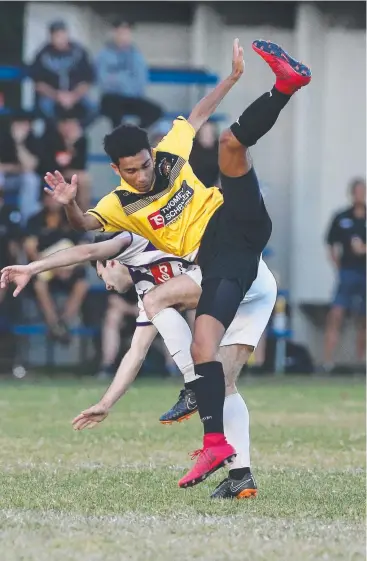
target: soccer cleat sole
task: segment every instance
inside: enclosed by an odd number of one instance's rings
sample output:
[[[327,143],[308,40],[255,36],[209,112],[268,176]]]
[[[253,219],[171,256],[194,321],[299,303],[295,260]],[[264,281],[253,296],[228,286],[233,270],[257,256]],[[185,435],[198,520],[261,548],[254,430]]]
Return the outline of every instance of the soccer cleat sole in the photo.
[[[209,471],[199,477],[181,485],[178,486],[181,488],[185,488],[192,487],[200,483],[219,469],[223,467],[224,467],[232,462],[236,456],[236,454],[233,454],[226,458],[216,466]]]
[[[274,43],[268,41],[262,40],[258,40],[253,42],[252,47],[254,51],[261,55],[261,53],[266,53],[274,56],[288,63],[296,74],[305,78],[309,78],[308,82],[305,82],[305,86],[311,79],[311,71],[308,66],[294,59],[285,51],[279,46]]]
[[[189,419],[191,417],[198,411],[196,410],[194,411],[189,413],[183,416],[176,420],[160,420],[159,422],[162,424],[166,425],[170,425],[175,423],[179,423]]]
[[[239,493],[236,497],[236,499],[241,499],[256,498],[257,494],[257,489],[245,489]]]

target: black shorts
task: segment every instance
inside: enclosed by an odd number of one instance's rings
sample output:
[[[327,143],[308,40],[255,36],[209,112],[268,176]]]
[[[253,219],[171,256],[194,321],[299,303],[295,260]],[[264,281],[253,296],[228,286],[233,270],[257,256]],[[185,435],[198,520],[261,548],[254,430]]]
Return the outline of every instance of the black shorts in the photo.
[[[221,181],[224,203],[211,218],[204,233],[198,253],[198,262],[202,271],[204,285],[205,281],[211,279],[221,279],[236,280],[240,285],[244,296],[256,278],[260,256],[270,237],[272,228],[271,220],[267,212],[260,190],[256,174],[253,168],[245,175],[238,178],[232,178],[222,175]]]

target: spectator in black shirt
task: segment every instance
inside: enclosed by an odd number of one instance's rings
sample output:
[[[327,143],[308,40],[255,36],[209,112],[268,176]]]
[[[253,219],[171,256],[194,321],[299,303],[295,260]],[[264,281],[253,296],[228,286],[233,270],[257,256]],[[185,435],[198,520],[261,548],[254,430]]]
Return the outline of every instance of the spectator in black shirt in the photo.
[[[18,261],[20,250],[20,242],[22,234],[20,224],[21,218],[19,210],[13,206],[4,202],[4,193],[0,190],[0,269]],[[11,292],[0,288],[0,353],[2,361],[6,356],[13,360],[15,351],[13,338],[8,332],[9,323],[14,322],[17,309],[17,305],[13,297]]]
[[[84,266],[76,266],[57,269],[38,275],[35,279],[33,285],[38,302],[49,328],[51,335],[62,343],[68,343],[70,339],[68,331],[68,325],[78,314],[87,292],[88,288]],[[44,209],[31,218],[27,226],[27,231],[24,246],[29,261],[33,261],[52,253],[79,244],[82,238],[81,234],[72,230],[67,222],[63,208],[48,195],[44,193]],[[52,295],[55,290],[68,293],[68,298],[62,310],[58,310]]]
[[[24,111],[19,111],[13,116],[9,127],[3,129],[0,135],[0,183],[6,195],[13,195],[14,202],[19,208],[22,218],[22,224],[26,224],[28,218],[40,209],[40,190],[41,182],[38,173],[39,160],[41,151],[40,140],[32,133],[32,115]]]
[[[87,113],[83,125],[89,124],[95,116],[96,111],[94,105],[87,95],[94,80],[94,71],[86,51],[80,44],[70,41],[66,24],[62,21],[55,21],[49,26],[50,41],[39,51],[31,68],[31,75],[36,85],[37,99],[37,107],[48,120],[55,120],[55,108],[59,106],[68,109],[81,105]]]
[[[5,203],[3,190],[0,187],[0,270],[5,267],[17,261],[20,247],[19,245],[21,238],[21,216],[19,211],[15,206]],[[5,291],[0,289],[0,303],[2,302]]]
[[[333,219],[327,235],[327,241],[330,257],[338,273],[338,283],[334,300],[327,319],[324,347],[324,370],[330,370],[333,365],[333,354],[339,339],[342,324],[346,311],[355,312],[358,316],[357,355],[360,362],[365,363],[366,339],[366,189],[365,180],[357,179],[351,183],[351,192],[353,205],[342,212],[335,215]]]
[[[210,122],[206,122],[198,132],[195,138],[192,151],[190,157],[189,162],[192,167],[195,174],[206,187],[219,186],[218,146],[219,148],[218,137],[215,126]]]
[[[42,169],[42,175],[50,171],[59,170],[64,176],[66,180],[70,182],[73,175],[77,173],[78,179],[78,203],[84,212],[90,207],[90,179],[87,169],[87,156],[88,148],[87,139],[80,124],[80,111],[76,108],[69,110],[65,110],[60,107],[57,111],[58,120],[55,128],[49,128],[46,132],[43,139],[43,155],[41,163]]]

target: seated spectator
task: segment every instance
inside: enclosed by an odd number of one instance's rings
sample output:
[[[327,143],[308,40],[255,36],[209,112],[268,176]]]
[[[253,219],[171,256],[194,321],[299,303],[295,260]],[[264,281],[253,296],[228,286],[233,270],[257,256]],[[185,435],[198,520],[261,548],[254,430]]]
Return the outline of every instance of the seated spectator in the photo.
[[[354,312],[357,317],[358,332],[357,337],[357,357],[361,364],[365,364],[366,342],[366,189],[365,180],[357,179],[351,183],[352,206],[335,215],[333,219],[327,235],[327,241],[330,257],[337,274],[337,286],[333,303],[327,318],[324,345],[324,360],[323,369],[328,372],[334,367],[334,352],[338,343],[343,320],[346,312]]]
[[[21,233],[20,222],[21,218],[20,213],[13,205],[6,204],[4,200],[4,192],[0,189],[0,270],[4,267],[19,261]],[[16,322],[18,307],[17,299],[13,299],[12,290],[0,289],[0,370],[4,367],[7,372],[9,365],[13,363],[16,351],[16,344],[15,337],[9,331],[9,324]]]
[[[206,187],[219,186],[218,146],[219,148],[218,137],[215,125],[210,122],[206,122],[198,132],[195,138],[192,151],[190,157],[189,162],[192,167],[195,174]]]
[[[5,195],[13,195],[15,204],[19,207],[22,219],[22,224],[26,224],[27,220],[40,209],[40,188],[41,184],[39,175],[37,173],[41,148],[39,139],[36,138],[32,131],[31,125],[32,121],[32,117],[28,112],[20,111],[13,116],[10,126],[1,132],[0,139],[0,186],[4,189]]]
[[[132,31],[130,26],[127,22],[119,20],[114,24],[112,32],[112,41],[106,44],[96,59],[96,71],[98,84],[101,92],[101,107],[100,112],[111,120],[113,127],[117,127],[125,115],[137,116],[140,121],[139,126],[147,129],[162,116],[162,110],[158,105],[144,98],[148,76],[147,66],[143,56],[137,47],[132,42]]]
[[[60,106],[67,110],[76,106],[84,108],[86,116],[82,124],[86,127],[96,116],[95,106],[87,96],[94,79],[93,68],[86,51],[80,44],[70,41],[66,24],[62,21],[55,21],[49,26],[50,42],[43,46],[36,56],[31,68],[31,75],[35,83],[37,96],[36,105],[44,117],[51,121],[55,120],[56,107]]]
[[[86,272],[83,266],[56,269],[39,275],[35,278],[33,286],[39,306],[44,316],[52,337],[64,344],[68,344],[70,340],[68,325],[78,314],[87,292],[88,286],[86,279]],[[50,196],[45,193],[43,198],[44,208],[29,220],[24,247],[29,261],[33,261],[56,251],[75,245],[80,242],[82,235],[70,229],[63,208],[55,202]],[[68,296],[62,310],[58,310],[52,295],[53,291],[65,292]]]
[[[20,250],[21,230],[21,216],[19,210],[13,205],[4,203],[4,191],[0,186],[0,270],[4,267],[17,262]],[[3,301],[5,296],[6,290],[0,289],[0,305]]]
[[[87,139],[80,124],[80,111],[76,108],[69,110],[59,108],[56,113],[58,118],[56,128],[48,128],[43,139],[43,156],[41,161],[42,175],[49,171],[53,172],[57,169],[62,173],[66,180],[70,182],[72,175],[77,173],[78,179],[78,193],[77,197],[79,206],[85,211],[90,207],[90,178],[86,169],[87,165]]]

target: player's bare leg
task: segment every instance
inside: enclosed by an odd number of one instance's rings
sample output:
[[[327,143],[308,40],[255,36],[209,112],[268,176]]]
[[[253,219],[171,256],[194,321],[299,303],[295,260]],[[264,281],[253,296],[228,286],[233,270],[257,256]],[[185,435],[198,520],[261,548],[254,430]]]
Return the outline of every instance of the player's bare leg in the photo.
[[[246,226],[247,245],[238,243],[240,248],[250,247],[249,257],[251,261],[244,260],[245,265],[238,276],[232,272],[239,269],[233,261],[227,263],[223,249],[219,257],[234,270],[227,272],[219,258],[217,268],[205,263],[210,272],[208,275],[203,264],[203,291],[198,306],[193,339],[191,350],[197,378],[188,385],[195,392],[200,416],[204,426],[204,445],[196,465],[178,484],[182,487],[191,486],[201,481],[226,461],[235,451],[227,442],[224,436],[223,419],[223,408],[225,396],[225,388],[223,367],[216,357],[220,341],[236,313],[241,300],[256,276],[257,251],[261,252],[270,236],[271,222],[265,211],[256,176],[247,149],[253,145],[273,127],[281,111],[299,88],[309,83],[312,75],[307,67],[293,59],[278,46],[267,41],[255,41],[253,47],[270,66],[276,77],[276,82],[271,92],[266,93],[249,106],[232,126],[220,136],[219,163],[224,201],[222,217],[239,231]],[[253,234],[248,225],[253,224]],[[217,459],[211,462],[210,457]]]

